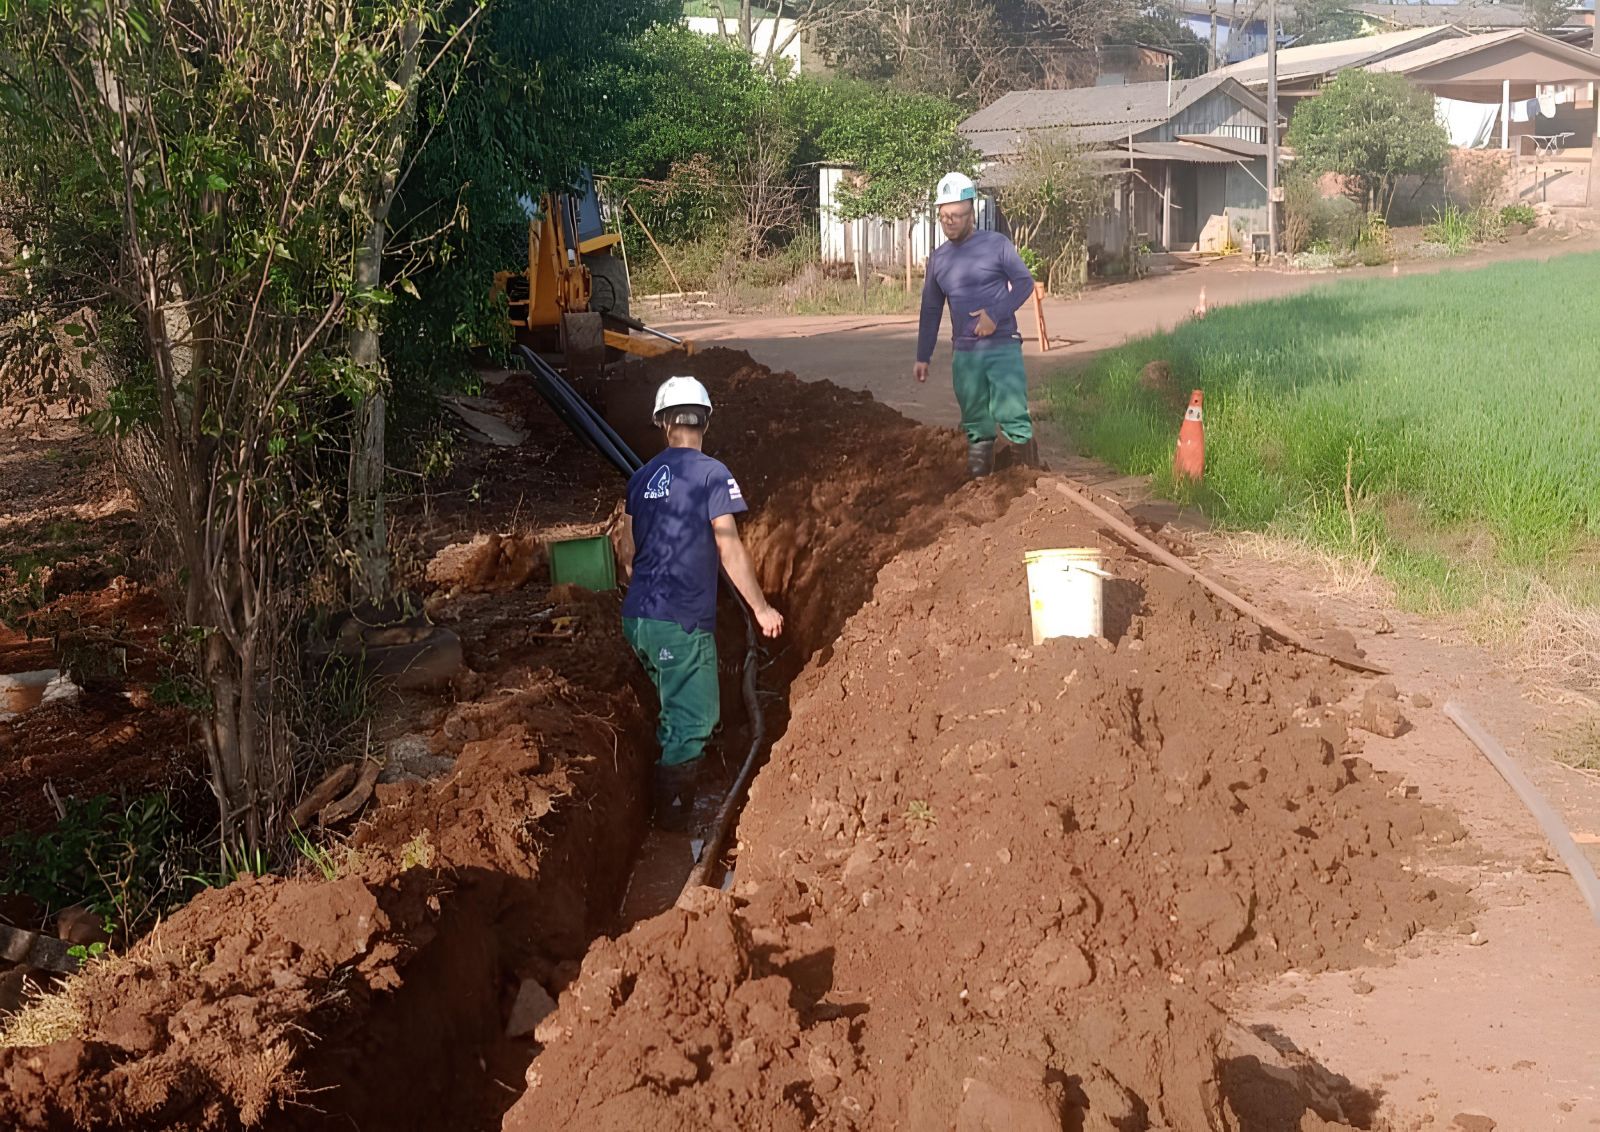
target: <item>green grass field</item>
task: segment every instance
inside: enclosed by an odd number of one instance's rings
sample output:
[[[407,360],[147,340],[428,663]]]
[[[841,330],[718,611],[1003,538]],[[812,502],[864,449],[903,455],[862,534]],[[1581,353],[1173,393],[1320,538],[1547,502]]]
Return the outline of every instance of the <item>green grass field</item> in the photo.
[[[1422,276],[1351,281],[1276,301],[1213,310],[1205,319],[1130,344],[1054,381],[1051,396],[1077,447],[1128,472],[1152,474],[1165,495],[1191,495],[1219,526],[1273,531],[1375,559],[1409,605],[1460,609],[1513,579],[1543,578],[1588,602],[1600,603],[1600,388],[1600,255],[1590,254]],[[1204,487],[1192,492],[1172,482],[1169,465],[1189,389],[1204,389],[1207,465]],[[1170,389],[1150,390],[1139,378],[1147,362],[1170,363]]]

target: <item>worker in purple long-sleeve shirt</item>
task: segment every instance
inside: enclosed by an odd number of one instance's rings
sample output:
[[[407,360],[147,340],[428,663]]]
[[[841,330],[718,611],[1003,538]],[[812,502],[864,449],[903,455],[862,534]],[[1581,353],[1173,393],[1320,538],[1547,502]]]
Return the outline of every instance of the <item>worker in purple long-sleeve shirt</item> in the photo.
[[[1015,313],[1033,296],[1034,280],[1011,241],[996,232],[976,230],[976,186],[962,173],[949,173],[939,182],[936,197],[940,225],[947,242],[933,251],[927,263],[914,374],[917,381],[926,382],[945,304],[950,307],[953,350],[953,384],[968,442],[968,472],[975,479],[993,471],[997,428],[1012,443],[1025,465],[1040,466],[1037,445],[1028,408],[1027,382]]]

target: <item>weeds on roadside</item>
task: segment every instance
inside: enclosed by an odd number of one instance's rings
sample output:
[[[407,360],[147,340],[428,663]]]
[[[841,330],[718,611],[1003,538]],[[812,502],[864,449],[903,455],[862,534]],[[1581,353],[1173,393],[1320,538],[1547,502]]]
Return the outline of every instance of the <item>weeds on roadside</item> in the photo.
[[[1452,255],[1461,255],[1473,244],[1475,233],[1475,227],[1471,214],[1452,203],[1435,210],[1434,220],[1424,227],[1423,237],[1425,241],[1442,244],[1449,248]]]
[[[108,795],[63,801],[64,813],[55,828],[43,833],[17,833],[0,841],[0,857],[7,865],[0,877],[0,891],[29,896],[47,916],[81,903],[102,920],[108,935],[130,937],[156,917],[186,901],[197,888],[193,867],[200,849],[187,837],[169,794],[152,792],[122,804]]]
[[[300,857],[311,864],[326,882],[336,880],[339,874],[339,867],[331,852],[311,839],[304,831],[297,829],[291,834],[291,844]]]

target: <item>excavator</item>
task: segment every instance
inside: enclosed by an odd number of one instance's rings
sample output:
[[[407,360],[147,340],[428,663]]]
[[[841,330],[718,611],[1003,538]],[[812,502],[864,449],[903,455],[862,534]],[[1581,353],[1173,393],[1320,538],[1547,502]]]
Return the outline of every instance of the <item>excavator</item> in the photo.
[[[506,295],[509,321],[517,343],[575,373],[597,372],[607,363],[627,356],[652,357],[675,350],[694,351],[694,343],[645,326],[631,316],[628,272],[621,251],[622,234],[608,230],[605,206],[590,173],[585,170],[571,191],[546,193],[537,202],[525,197],[522,202],[529,216],[526,272],[498,272],[493,281],[494,292]]]

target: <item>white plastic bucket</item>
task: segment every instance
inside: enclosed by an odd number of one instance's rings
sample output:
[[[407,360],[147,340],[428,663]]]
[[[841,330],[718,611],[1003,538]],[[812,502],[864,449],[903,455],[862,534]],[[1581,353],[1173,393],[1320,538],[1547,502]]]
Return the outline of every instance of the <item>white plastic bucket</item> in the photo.
[[[1103,635],[1103,606],[1102,581],[1107,576],[1100,566],[1101,551],[1096,548],[1069,548],[1031,551],[1025,554],[1034,645],[1055,637],[1098,637]]]

